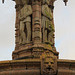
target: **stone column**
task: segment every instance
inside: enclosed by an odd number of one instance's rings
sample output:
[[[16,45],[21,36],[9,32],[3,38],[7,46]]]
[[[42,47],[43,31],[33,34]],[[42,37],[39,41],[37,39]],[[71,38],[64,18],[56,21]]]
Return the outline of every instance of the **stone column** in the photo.
[[[32,4],[32,8],[33,12],[32,17],[33,18],[32,23],[32,39],[33,43],[41,43],[41,38],[42,40],[41,33],[41,0],[40,2],[38,1],[33,1]]]

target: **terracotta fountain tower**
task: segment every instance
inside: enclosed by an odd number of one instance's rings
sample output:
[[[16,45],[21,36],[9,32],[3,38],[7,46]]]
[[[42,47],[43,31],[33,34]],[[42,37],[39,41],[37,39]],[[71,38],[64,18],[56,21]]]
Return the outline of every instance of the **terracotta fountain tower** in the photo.
[[[0,62],[0,75],[69,75],[75,75],[75,61],[67,60],[62,60],[58,59],[59,57],[59,53],[56,51],[54,39],[55,38],[54,31],[55,33],[54,22],[53,16],[54,2],[57,0],[12,0],[16,2],[15,9],[16,7],[16,18],[15,29],[16,27],[15,34],[15,42],[16,44],[15,49],[12,54],[12,59],[14,59],[10,61],[6,61]],[[63,0],[65,2],[65,6],[68,0]],[[4,2],[4,0],[3,0],[3,4]]]

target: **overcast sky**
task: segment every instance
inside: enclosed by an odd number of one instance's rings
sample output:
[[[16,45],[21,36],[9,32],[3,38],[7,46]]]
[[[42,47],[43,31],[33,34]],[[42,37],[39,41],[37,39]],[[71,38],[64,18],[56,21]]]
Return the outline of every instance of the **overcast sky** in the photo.
[[[67,5],[67,6],[64,5],[63,0],[57,0],[54,5],[55,6],[54,11],[54,15],[55,31],[55,44],[57,51],[61,54],[59,55],[60,59],[68,59],[75,60],[75,0],[69,0],[68,4]],[[14,50],[15,46],[15,16],[16,18],[15,9],[15,2],[14,2],[11,0],[5,0],[5,3],[3,4],[2,5],[1,0],[0,1],[0,61],[3,60],[11,60],[12,58],[12,51]]]

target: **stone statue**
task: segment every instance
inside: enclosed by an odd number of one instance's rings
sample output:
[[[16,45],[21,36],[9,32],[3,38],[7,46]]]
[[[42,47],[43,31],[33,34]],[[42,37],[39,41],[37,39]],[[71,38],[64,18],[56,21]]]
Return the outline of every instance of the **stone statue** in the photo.
[[[53,44],[54,40],[53,38],[54,32],[54,26],[53,21],[53,17],[52,6],[51,8],[53,1],[56,1],[54,0],[43,0],[44,5],[42,5],[42,28],[43,38],[43,42],[46,43]]]
[[[23,8],[19,11],[20,13],[19,12],[20,25],[20,44],[30,43],[31,39],[31,17],[30,17],[32,13],[32,10],[31,5],[28,5],[28,0],[22,0],[23,4],[24,4]]]

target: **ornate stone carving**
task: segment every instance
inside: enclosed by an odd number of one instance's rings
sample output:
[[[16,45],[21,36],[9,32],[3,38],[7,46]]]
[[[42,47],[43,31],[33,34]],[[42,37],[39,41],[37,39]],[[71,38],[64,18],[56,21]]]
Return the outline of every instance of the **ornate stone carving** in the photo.
[[[32,35],[33,43],[41,43],[42,36],[41,35],[41,1],[37,0],[33,0],[35,1],[32,1],[32,8],[33,12],[32,17],[33,18],[32,23],[33,21],[32,26],[33,24],[32,31],[33,32]]]
[[[52,19],[53,21],[53,15],[50,7],[46,4],[44,5],[42,5],[42,28],[43,38],[43,42],[46,43],[53,44],[54,40],[53,41],[54,37],[53,39],[54,30],[54,27]]]
[[[46,51],[43,53],[42,54],[40,58],[41,58],[41,74],[46,75],[56,75],[57,73],[57,59],[56,55],[55,57],[53,53],[47,50],[48,51]]]
[[[74,72],[75,68],[75,61],[71,61],[67,60],[68,61],[58,60],[58,70],[57,68],[57,64],[58,54],[59,54],[56,50],[55,46],[54,45],[54,32],[53,15],[53,8],[54,8],[53,4],[55,0],[12,0],[16,2],[16,23],[15,28],[16,28],[15,32],[16,31],[15,35],[16,39],[16,47],[12,57],[14,59],[26,59],[24,60],[18,60],[8,61],[4,61],[0,62],[0,75],[10,75],[8,74],[13,75],[35,75],[33,74],[37,75],[65,75],[71,74],[69,75],[75,75],[75,70]],[[65,6],[68,0],[63,0],[65,2]],[[40,74],[40,70],[41,70],[41,74]],[[4,0],[3,0],[3,4],[4,2]],[[23,45],[24,43],[26,45]],[[42,24],[41,22],[42,20]],[[31,34],[32,32],[32,36]],[[21,43],[22,45],[20,45]],[[40,68],[41,66],[41,69]]]
[[[17,10],[16,19],[17,19],[16,22],[16,46],[15,50],[19,50],[18,51],[19,54],[21,54],[21,51],[20,51],[22,47],[22,50],[28,50],[26,51],[30,50],[32,55],[34,54],[36,57],[36,58],[38,57],[39,58],[42,53],[43,52],[39,52],[38,50],[39,46],[36,47],[36,51],[37,50],[35,53],[34,49],[35,51],[35,47],[33,47],[35,44],[37,44],[35,45],[41,44],[40,49],[39,49],[40,51],[42,47],[43,51],[47,50],[51,50],[56,51],[54,44],[54,31],[53,16],[53,6],[54,8],[53,4],[55,0],[15,0],[16,4],[16,12]],[[15,52],[17,53],[16,51],[12,54],[15,54],[16,56]],[[28,47],[30,46],[31,48]],[[37,56],[36,55],[37,52]]]
[[[31,19],[30,15],[32,14],[32,10],[31,5],[24,5],[24,7],[18,12],[20,12],[18,16],[19,16],[20,22],[20,44],[30,43],[31,39]]]

